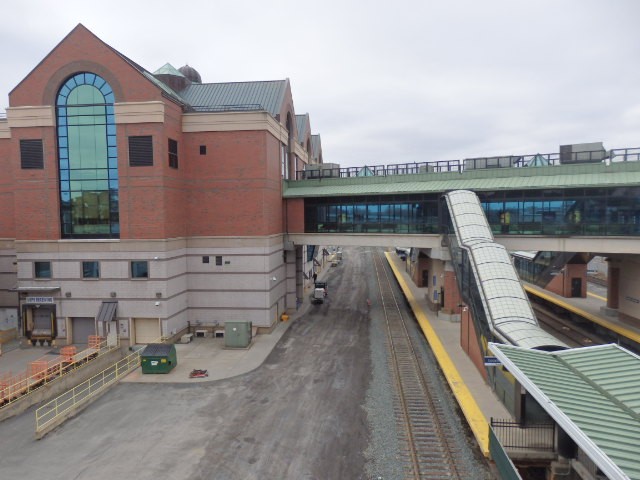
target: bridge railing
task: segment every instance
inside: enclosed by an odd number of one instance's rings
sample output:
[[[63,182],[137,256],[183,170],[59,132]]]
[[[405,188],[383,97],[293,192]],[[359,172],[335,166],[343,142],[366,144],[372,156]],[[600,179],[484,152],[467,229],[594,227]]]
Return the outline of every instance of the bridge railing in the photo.
[[[296,171],[295,180],[331,178],[347,178],[379,176],[405,175],[431,173],[456,172],[460,173],[466,170],[474,170],[504,168],[518,168],[552,166],[567,164],[590,163],[603,163],[607,164],[640,160],[640,148],[627,148],[613,149],[608,151],[600,150],[578,152],[517,155],[469,158],[458,160],[449,160],[425,162],[418,162],[384,165],[366,165],[361,167],[329,168],[317,168],[306,170]]]

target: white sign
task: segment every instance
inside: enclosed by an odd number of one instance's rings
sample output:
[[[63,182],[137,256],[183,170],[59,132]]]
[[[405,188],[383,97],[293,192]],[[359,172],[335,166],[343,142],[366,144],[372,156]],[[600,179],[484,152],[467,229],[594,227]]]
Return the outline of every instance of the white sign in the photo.
[[[54,301],[53,297],[28,297],[24,300],[26,304],[52,304],[55,302]]]

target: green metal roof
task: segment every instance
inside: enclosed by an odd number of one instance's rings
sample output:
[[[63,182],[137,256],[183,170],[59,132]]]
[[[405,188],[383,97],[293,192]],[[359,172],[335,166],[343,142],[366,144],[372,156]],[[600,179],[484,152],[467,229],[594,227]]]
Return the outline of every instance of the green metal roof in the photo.
[[[439,193],[455,189],[462,189],[474,191],[488,191],[505,189],[516,190],[555,188],[630,186],[640,186],[640,162],[621,162],[608,165],[602,164],[567,165],[527,168],[505,168],[469,170],[461,172],[425,173],[417,174],[339,178],[327,178],[295,181],[291,180],[287,181],[284,193],[284,198],[342,196],[385,194]]]
[[[298,141],[303,140],[307,132],[309,123],[309,114],[301,114],[299,115],[295,115],[298,135]]]
[[[210,108],[218,108],[222,107],[226,110],[231,110],[235,107],[241,109],[246,106],[253,106],[261,110],[265,110],[275,117],[280,112],[288,84],[288,80],[241,82],[229,83],[192,84],[180,92],[182,98],[193,107]]]
[[[182,73],[173,67],[170,63],[167,63],[161,67],[152,74],[155,75],[159,75],[163,74],[176,76],[186,78]]]
[[[549,414],[610,479],[625,479],[640,480],[640,357],[625,349],[614,344],[552,352],[545,352],[498,344],[490,344],[490,348],[502,363]]]

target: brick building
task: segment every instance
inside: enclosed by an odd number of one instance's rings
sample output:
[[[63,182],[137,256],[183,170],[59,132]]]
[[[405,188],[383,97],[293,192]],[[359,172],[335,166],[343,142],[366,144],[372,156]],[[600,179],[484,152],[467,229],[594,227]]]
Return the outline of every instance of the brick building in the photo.
[[[6,118],[0,118],[0,158],[5,173],[0,180],[0,307],[18,309],[20,329],[28,338],[33,330],[53,319],[58,343],[85,343],[88,335],[117,331],[122,340],[140,344],[181,332],[188,324],[222,324],[229,320],[249,321],[267,331],[287,309],[295,308],[309,264],[305,247],[287,247],[284,203],[282,197],[283,180],[322,158],[319,135],[312,135],[309,116],[295,113],[289,80],[228,83],[203,83],[197,71],[187,65],[178,70],[167,64],[152,74],[102,41],[79,24],[10,93]]]

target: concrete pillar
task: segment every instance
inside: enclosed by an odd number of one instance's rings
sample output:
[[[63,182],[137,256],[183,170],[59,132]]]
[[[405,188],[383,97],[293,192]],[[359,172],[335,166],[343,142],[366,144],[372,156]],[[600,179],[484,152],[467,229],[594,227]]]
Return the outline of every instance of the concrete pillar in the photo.
[[[607,307],[611,309],[619,309],[619,292],[620,272],[620,268],[613,265],[610,260],[608,263],[608,274],[607,297]]]

